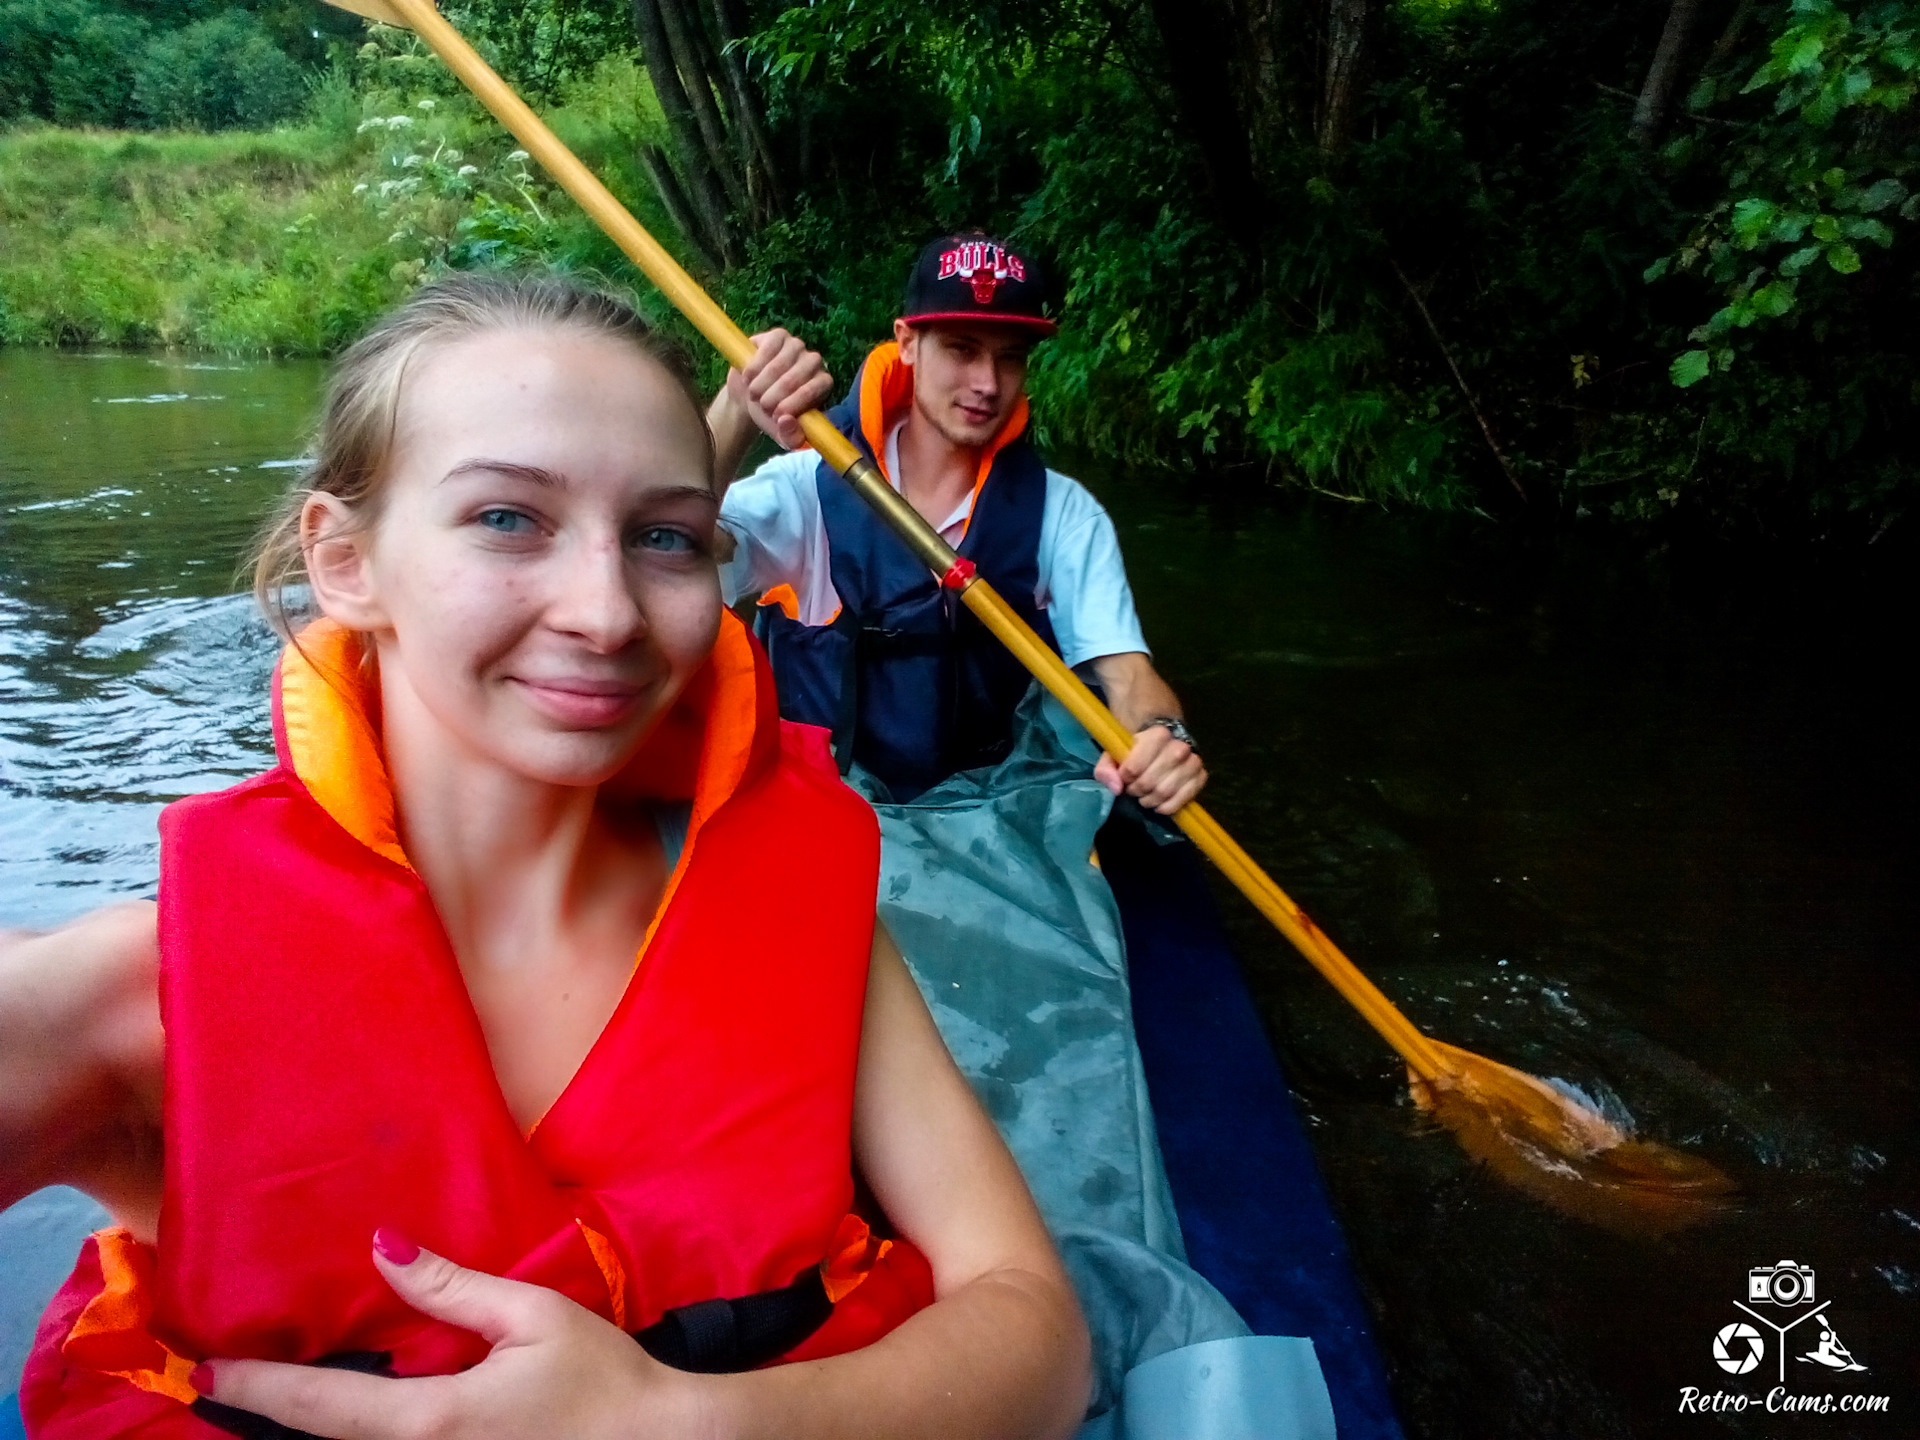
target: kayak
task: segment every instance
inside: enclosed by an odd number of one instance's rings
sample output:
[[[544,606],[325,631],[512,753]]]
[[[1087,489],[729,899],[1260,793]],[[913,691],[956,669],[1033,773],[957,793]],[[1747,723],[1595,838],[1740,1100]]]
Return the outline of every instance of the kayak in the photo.
[[[1127,947],[1134,1023],[1168,1178],[1191,1265],[1229,1299],[1258,1335],[1309,1337],[1325,1379],[1340,1440],[1402,1440],[1387,1381],[1347,1249],[1292,1096],[1226,939],[1196,848],[1185,842],[1159,843],[1144,825],[1116,817],[1098,832],[1098,859],[1120,911]]]

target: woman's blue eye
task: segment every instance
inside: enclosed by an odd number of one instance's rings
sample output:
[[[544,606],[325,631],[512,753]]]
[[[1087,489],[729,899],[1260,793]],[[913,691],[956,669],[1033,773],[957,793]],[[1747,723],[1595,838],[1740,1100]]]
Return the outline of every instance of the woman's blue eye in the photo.
[[[531,518],[518,511],[502,508],[484,510],[478,517],[479,523],[486,528],[505,534],[522,533],[523,529],[532,525]]]
[[[637,538],[641,548],[670,553],[683,553],[692,551],[695,547],[692,537],[680,530],[667,527],[653,527],[640,532]]]

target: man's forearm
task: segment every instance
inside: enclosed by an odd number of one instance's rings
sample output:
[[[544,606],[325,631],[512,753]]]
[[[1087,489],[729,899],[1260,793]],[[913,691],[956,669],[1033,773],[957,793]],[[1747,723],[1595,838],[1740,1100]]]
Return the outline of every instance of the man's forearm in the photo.
[[[758,430],[749,414],[733,397],[724,384],[710,404],[706,417],[715,442],[715,468],[714,479],[716,492],[722,495],[736,477],[740,466]]]
[[[1091,662],[1096,676],[1106,694],[1108,706],[1129,731],[1137,732],[1153,719],[1160,717],[1184,718],[1184,712],[1178,697],[1152,666],[1150,657],[1140,651],[1098,657]]]

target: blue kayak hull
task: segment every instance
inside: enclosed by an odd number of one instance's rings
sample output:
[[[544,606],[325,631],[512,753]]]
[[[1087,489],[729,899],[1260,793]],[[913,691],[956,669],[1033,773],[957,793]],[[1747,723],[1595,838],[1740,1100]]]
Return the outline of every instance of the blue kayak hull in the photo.
[[[1159,844],[1142,825],[1116,817],[1099,834],[1098,858],[1120,910],[1126,938],[1135,1027],[1164,1160],[1191,1265],[1230,1300],[1256,1333],[1311,1338],[1329,1389],[1340,1440],[1403,1440],[1348,1251],[1294,1102],[1222,928],[1197,851],[1190,843]]]

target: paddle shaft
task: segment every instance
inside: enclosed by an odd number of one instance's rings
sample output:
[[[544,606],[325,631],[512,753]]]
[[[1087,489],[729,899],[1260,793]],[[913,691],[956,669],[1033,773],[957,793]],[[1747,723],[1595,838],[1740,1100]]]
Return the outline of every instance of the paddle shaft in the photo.
[[[745,367],[755,356],[755,344],[434,8],[430,0],[330,0],[346,9],[414,30],[735,369]],[[1123,758],[1133,745],[1133,735],[985,580],[956,570],[957,554],[823,413],[816,409],[800,416],[801,429],[817,452],[851,484],[915,553],[1114,758]],[[1301,953],[1341,993],[1423,1079],[1436,1079],[1454,1069],[1431,1042],[1394,1006],[1199,804],[1189,803],[1173,816],[1176,823]]]

